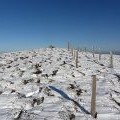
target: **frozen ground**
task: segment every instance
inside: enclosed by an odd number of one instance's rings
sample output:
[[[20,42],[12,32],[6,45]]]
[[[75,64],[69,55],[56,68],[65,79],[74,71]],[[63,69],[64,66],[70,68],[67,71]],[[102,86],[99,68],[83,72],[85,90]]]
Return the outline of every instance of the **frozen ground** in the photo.
[[[91,53],[85,53],[79,52],[79,59],[78,68],[75,67],[75,61],[72,56],[71,52],[65,49],[59,49],[55,48],[53,49],[42,49],[30,51],[23,51],[19,52],[7,53],[0,54],[0,120],[93,120],[90,114],[91,96],[91,88],[92,80],[91,75],[97,75],[97,98],[96,102],[97,120],[120,120],[120,56],[116,55],[113,56],[114,60],[114,69],[109,68],[109,60],[110,56],[106,54],[102,55],[102,59],[98,61],[98,55],[96,54],[94,59]]]

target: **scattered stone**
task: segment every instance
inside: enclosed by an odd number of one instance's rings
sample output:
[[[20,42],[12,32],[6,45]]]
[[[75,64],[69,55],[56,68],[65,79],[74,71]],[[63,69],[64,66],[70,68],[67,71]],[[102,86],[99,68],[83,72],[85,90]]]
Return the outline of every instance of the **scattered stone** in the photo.
[[[75,116],[72,112],[68,111],[62,111],[58,112],[59,115],[62,120],[75,120]]]
[[[0,91],[0,95],[4,92]]]
[[[15,120],[19,120],[20,117],[23,111],[20,109],[13,109],[12,112],[12,116],[14,119]]]
[[[43,72],[40,70],[36,70],[36,71],[32,73],[34,74],[41,74]]]
[[[17,95],[19,99],[24,98],[26,98],[26,95],[22,93],[17,93]]]
[[[76,90],[76,92],[77,96],[81,95],[82,91],[83,90],[80,89]]]
[[[55,76],[58,71],[59,70],[54,70],[52,74],[52,76]]]
[[[14,89],[12,89],[11,93],[13,93],[17,90]]]
[[[42,74],[42,77],[48,78],[49,77],[48,74]]]

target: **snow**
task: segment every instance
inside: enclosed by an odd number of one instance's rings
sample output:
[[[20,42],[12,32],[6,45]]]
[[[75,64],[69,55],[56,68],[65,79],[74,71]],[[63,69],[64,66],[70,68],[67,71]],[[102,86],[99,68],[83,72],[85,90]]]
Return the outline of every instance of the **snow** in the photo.
[[[78,68],[75,67],[75,60],[72,55],[71,51],[66,50],[68,49],[56,48],[51,49],[50,48],[38,49],[30,51],[25,51],[6,53],[2,53],[0,56],[0,120],[11,120],[15,119],[22,120],[79,120],[94,120],[90,113],[91,107],[92,75],[97,75],[97,87],[96,104],[97,120],[120,120],[120,55],[113,55],[113,62],[114,68],[109,68],[110,62],[110,55],[106,54],[102,55],[101,60],[99,60],[99,55],[96,53],[94,59],[91,52],[78,52]]]

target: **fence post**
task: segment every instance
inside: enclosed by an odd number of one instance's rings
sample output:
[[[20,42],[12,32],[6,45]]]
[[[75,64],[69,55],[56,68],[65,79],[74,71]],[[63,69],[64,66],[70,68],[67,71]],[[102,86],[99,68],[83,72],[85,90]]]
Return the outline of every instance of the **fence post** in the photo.
[[[78,50],[76,50],[76,68],[78,68]]]
[[[93,52],[93,58],[94,56],[94,47],[93,45],[92,54]]]
[[[91,104],[91,114],[94,118],[98,117],[96,115],[96,75],[92,75],[92,91]]]
[[[75,57],[76,52],[74,48],[73,53],[73,57],[75,60],[76,55]]]
[[[71,47],[71,52],[73,57],[73,47]]]
[[[99,60],[101,60],[101,51],[99,47]]]
[[[111,50],[110,53],[110,68],[113,68],[113,55]]]
[[[86,54],[87,49],[85,46],[84,51]]]

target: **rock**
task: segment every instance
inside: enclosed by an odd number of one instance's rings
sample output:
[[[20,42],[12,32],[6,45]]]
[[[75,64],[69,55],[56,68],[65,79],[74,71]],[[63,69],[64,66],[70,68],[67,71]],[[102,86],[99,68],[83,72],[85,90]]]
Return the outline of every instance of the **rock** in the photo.
[[[62,111],[58,112],[58,113],[61,119],[66,120],[75,120],[75,115],[69,111]]]
[[[34,107],[35,104],[39,105],[44,102],[44,97],[40,97],[42,98],[34,98],[33,101],[32,106]]]
[[[12,117],[15,119],[13,120],[18,120],[19,119],[22,112],[22,109],[13,109],[12,112]]]
[[[52,74],[52,76],[55,76],[58,71],[59,70],[54,70]]]

